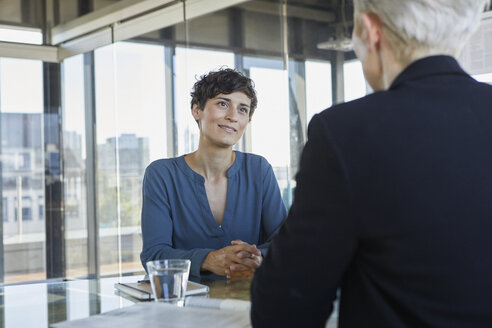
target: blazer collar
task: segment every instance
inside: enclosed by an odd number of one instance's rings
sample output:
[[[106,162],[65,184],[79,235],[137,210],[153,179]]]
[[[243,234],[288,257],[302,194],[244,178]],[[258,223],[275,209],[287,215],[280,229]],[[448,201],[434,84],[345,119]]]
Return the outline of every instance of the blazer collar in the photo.
[[[449,74],[455,74],[469,76],[460,66],[456,59],[450,56],[440,55],[436,55],[423,58],[415,61],[408,65],[394,80],[389,89],[394,89],[406,81],[434,75]]]

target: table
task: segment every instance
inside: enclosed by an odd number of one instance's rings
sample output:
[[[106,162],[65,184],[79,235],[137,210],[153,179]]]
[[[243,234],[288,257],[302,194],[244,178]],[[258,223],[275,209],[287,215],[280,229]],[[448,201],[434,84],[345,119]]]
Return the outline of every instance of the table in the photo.
[[[47,327],[56,322],[79,319],[125,307],[135,304],[136,300],[120,295],[114,288],[115,282],[134,282],[142,279],[143,275],[83,280],[57,281],[50,281],[18,285],[13,285],[0,287],[0,327],[10,328],[15,327]],[[209,296],[216,298],[229,298],[245,300],[249,300],[250,279],[219,280],[201,280],[200,283],[208,285],[210,289]]]

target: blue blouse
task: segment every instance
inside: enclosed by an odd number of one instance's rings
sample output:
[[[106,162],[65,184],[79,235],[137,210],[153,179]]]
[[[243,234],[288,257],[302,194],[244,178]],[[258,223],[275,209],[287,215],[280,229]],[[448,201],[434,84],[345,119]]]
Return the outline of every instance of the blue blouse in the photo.
[[[232,240],[240,239],[250,244],[256,244],[260,251],[265,255],[270,241],[279,229],[286,215],[286,209],[282,201],[278,185],[270,164],[261,156],[236,151],[236,159],[227,172],[228,181],[226,205],[222,225],[218,225],[210,209],[204,184],[204,177],[192,170],[187,164],[183,156],[175,158],[157,160],[151,163],[146,170],[143,183],[143,202],[141,223],[142,227],[143,249],[141,253],[142,265],[151,260],[176,258],[191,259],[190,275],[200,276],[200,269],[205,257],[210,252],[230,245]]]

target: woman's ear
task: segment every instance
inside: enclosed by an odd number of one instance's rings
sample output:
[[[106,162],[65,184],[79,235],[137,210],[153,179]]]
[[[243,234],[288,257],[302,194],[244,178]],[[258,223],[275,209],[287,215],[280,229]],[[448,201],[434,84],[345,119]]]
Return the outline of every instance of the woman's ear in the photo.
[[[374,51],[379,49],[381,41],[382,27],[382,23],[378,16],[372,13],[362,13],[360,19],[361,17],[362,31],[362,39],[364,40],[370,51]]]
[[[195,120],[198,121],[201,119],[201,115],[203,111],[203,110],[200,109],[198,104],[195,103],[192,108],[192,114]]]

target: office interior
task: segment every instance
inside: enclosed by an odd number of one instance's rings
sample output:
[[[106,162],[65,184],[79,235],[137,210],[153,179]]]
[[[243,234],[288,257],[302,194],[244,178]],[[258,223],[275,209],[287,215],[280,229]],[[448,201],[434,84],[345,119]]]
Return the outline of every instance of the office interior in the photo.
[[[292,202],[299,157],[306,139],[307,126],[312,116],[333,104],[358,98],[372,92],[364,80],[361,66],[351,48],[353,4],[348,0],[1,0],[0,5],[0,154],[1,158],[0,203],[2,218],[0,229],[0,283],[8,285],[48,280],[94,278],[144,273],[139,257],[141,249],[140,215],[142,178],[147,164],[157,159],[182,155],[194,151],[197,146],[198,129],[190,113],[190,90],[197,77],[211,70],[223,67],[235,68],[254,80],[259,100],[258,107],[246,133],[237,146],[237,150],[256,153],[266,157],[274,168],[285,205],[289,207]],[[481,70],[477,78],[492,83],[491,75]]]

